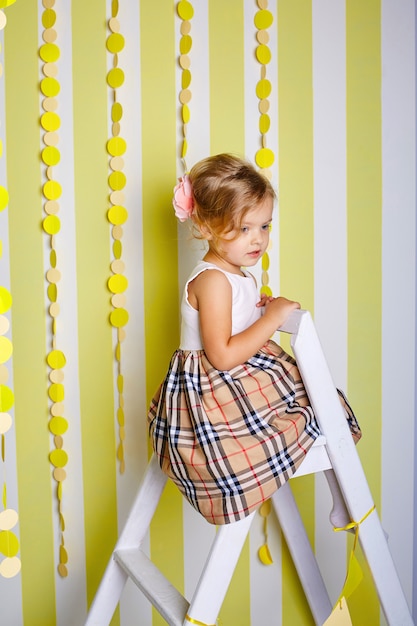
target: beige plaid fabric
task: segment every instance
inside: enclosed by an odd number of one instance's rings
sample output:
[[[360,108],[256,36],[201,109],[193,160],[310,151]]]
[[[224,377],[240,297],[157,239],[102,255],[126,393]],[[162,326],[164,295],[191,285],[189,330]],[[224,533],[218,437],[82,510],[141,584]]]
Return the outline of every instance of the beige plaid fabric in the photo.
[[[294,359],[273,341],[269,341],[258,353],[247,362],[228,371],[217,371],[209,362],[203,351],[175,351],[167,375],[152,401],[148,416],[151,439],[162,469],[174,482],[186,498],[211,524],[225,524],[241,519],[258,507],[294,474],[320,432]],[[352,434],[357,441],[361,435],[357,420],[343,395],[339,391]]]

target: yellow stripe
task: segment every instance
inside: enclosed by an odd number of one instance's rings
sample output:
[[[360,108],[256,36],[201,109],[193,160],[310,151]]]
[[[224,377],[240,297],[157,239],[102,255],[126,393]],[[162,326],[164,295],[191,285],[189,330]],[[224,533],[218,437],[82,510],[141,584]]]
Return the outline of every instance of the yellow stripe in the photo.
[[[210,149],[212,154],[224,152],[233,152],[240,155],[245,153],[244,134],[244,6],[240,0],[230,0],[226,3],[222,0],[212,0],[208,3],[209,15],[209,45],[210,89]],[[257,132],[256,122],[253,132]]]
[[[16,444],[19,499],[18,504],[22,569],[23,617],[25,624],[44,623],[53,626],[55,622],[55,560],[53,550],[51,467],[48,462],[50,447],[47,425],[48,407],[45,357],[46,353],[44,293],[43,236],[39,226],[42,216],[42,202],[40,194],[39,123],[38,60],[35,53],[38,46],[38,25],[37,3],[17,3],[7,14],[8,23],[5,32],[5,62],[8,70],[5,76],[6,98],[8,190],[10,194],[9,215],[11,286],[13,298],[12,315]]]
[[[109,294],[106,287],[110,261],[109,226],[106,220],[108,189],[107,184],[108,168],[105,147],[108,123],[106,78],[106,22],[105,5],[99,0],[92,0],[86,4],[83,0],[75,0],[72,4],[74,132],[75,201],[77,249],[79,368],[81,415],[87,582],[87,601],[91,602],[117,537],[115,444],[113,396],[113,355],[111,330],[107,315],[110,311]],[[101,81],[92,78],[102,77]]]
[[[211,0],[208,4],[209,12],[209,55],[210,77],[210,149],[212,154],[223,152],[231,152],[245,156],[244,79],[244,5],[238,0],[233,0],[226,3],[222,0]],[[249,541],[246,540],[236,569],[220,613],[220,622],[226,624],[239,624],[239,626],[246,626],[250,624],[250,560]],[[253,133],[257,133],[257,123],[255,122]]]
[[[312,9],[311,0],[296,2],[292,0],[281,0],[278,4],[278,75],[279,147],[278,151],[279,169],[280,271],[281,295],[301,301],[302,307],[314,312],[314,218],[313,161],[313,111],[312,88]],[[284,547],[283,554],[283,624],[304,623],[309,611],[289,554]],[[292,481],[291,485],[311,540],[314,541],[314,477],[306,477]]]
[[[377,507],[379,506],[381,456],[380,451],[381,427],[381,234],[382,177],[381,168],[381,111],[380,0],[353,0],[347,3],[347,172],[348,238],[348,372],[349,396],[365,431],[363,440],[359,444],[358,449]],[[368,575],[349,601],[353,622],[379,624],[379,608],[371,580]]]
[[[146,369],[148,401],[166,373],[170,359],[179,342],[177,228],[172,207],[172,191],[176,181],[175,161],[174,156],[179,153],[176,135],[176,124],[178,101],[175,85],[176,60],[174,6],[171,0],[144,0],[140,5],[141,74],[142,104],[142,177],[145,305]],[[183,561],[182,496],[173,484],[169,482],[152,524],[151,533],[151,551],[152,559],[178,589],[184,589]],[[154,612],[153,624],[165,624],[164,620]],[[158,32],[158,40],[155,44],[155,28]]]

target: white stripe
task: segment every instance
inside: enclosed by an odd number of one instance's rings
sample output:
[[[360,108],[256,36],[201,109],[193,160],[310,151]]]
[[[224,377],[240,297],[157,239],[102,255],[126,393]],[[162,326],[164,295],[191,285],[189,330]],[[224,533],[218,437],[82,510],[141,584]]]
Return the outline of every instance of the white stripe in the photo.
[[[139,5],[119,3],[118,19],[120,23],[120,33],[125,37],[125,47],[118,57],[118,64],[125,73],[124,85],[117,89],[117,98],[123,108],[123,115],[120,124],[120,136],[127,141],[127,150],[124,156],[124,172],[126,176],[125,205],[128,212],[127,222],[123,225],[122,258],[128,283],[126,308],[129,314],[129,321],[125,328],[126,338],[121,345],[121,372],[124,378],[124,405],[126,438],[124,443],[125,473],[120,475],[118,461],[116,478],[117,490],[118,528],[120,533],[126,520],[147,463],[147,419],[144,322],[143,232],[142,223],[142,170],[141,85],[137,77],[137,68],[140,63],[140,18]],[[124,590],[120,606],[121,624],[130,625],[133,615],[140,616],[141,623],[151,623],[151,606],[143,594],[129,581]],[[116,385],[117,369],[115,360],[115,416],[118,403],[118,395]],[[142,545],[144,550],[149,552],[149,537]],[[107,15],[111,17],[111,0],[107,1]],[[108,54],[108,69],[112,68],[113,56]],[[119,440],[118,424],[115,418],[116,442]],[[111,227],[109,222],[109,245],[112,246]],[[109,106],[109,138],[111,131],[110,106]],[[117,339],[115,329],[113,333],[115,348]]]
[[[250,532],[250,594],[251,626],[260,626],[270,622],[272,614],[277,626],[281,625],[282,613],[282,575],[281,552],[281,535],[275,513],[272,511],[268,518],[268,543],[274,563],[267,565],[262,564],[258,557],[258,550],[265,541],[263,530],[263,518],[257,514],[254,519]],[[261,137],[259,129],[259,100],[256,94],[256,86],[261,77],[261,67],[255,55],[257,45],[256,34],[257,30],[254,23],[255,14],[260,8],[251,0],[245,0],[244,7],[244,74],[245,122],[245,155],[256,167],[255,156],[261,145]],[[271,125],[266,137],[266,145],[275,154],[275,161],[271,169],[273,186],[278,192],[278,141],[277,24],[276,3],[269,2],[268,9],[273,15],[274,21],[268,31],[270,39],[268,45],[271,52],[271,60],[266,67],[266,79],[271,82],[271,94],[268,99],[270,104],[269,114]],[[279,223],[278,206],[274,208],[273,222],[268,253],[270,264],[268,285],[276,297],[279,293]],[[256,266],[250,268],[250,272],[255,275],[259,289],[262,284],[262,266],[260,260]]]
[[[5,464],[0,459],[0,482],[1,494],[5,482],[7,489],[7,508],[14,509],[19,515],[16,452],[16,442],[14,422],[15,416],[14,407],[9,411],[13,421],[12,428],[5,433]],[[23,623],[22,604],[21,573],[14,577],[9,579],[0,578],[0,601],[2,621],[6,624]],[[4,49],[4,30],[0,30],[0,62],[3,67],[3,74],[0,78],[0,138],[3,143],[3,154],[0,159],[0,185],[7,188],[5,118]],[[0,285],[11,291],[10,276],[9,241],[7,235],[9,231],[8,224],[8,207],[0,212],[0,239],[2,247],[2,253],[0,257]],[[6,335],[13,343],[13,304],[11,309],[3,314],[9,320],[10,328]],[[13,391],[13,355],[12,358],[4,364],[10,374],[7,385]],[[20,544],[20,534],[19,523],[10,530],[17,536]],[[17,557],[21,558],[20,549]],[[1,502],[0,511],[4,509]],[[1,561],[5,558],[1,554]]]
[[[54,177],[61,184],[63,191],[60,200],[59,218],[61,223],[61,230],[55,237],[55,246],[57,253],[57,268],[61,273],[61,279],[58,284],[58,302],[60,309],[57,321],[56,347],[66,355],[66,364],[64,368],[65,406],[64,416],[70,425],[63,436],[64,448],[68,454],[67,477],[63,484],[62,504],[66,526],[64,534],[65,546],[68,553],[68,578],[62,579],[55,569],[55,591],[57,624],[67,625],[69,614],[74,621],[81,623],[86,613],[86,595],[83,482],[80,402],[79,398],[78,345],[78,320],[75,253],[76,245],[74,195],[72,83],[71,1],[66,0],[56,7],[57,21],[55,28],[58,34],[57,41],[61,53],[57,64],[60,87],[58,112],[61,122],[58,148],[61,156],[60,163],[54,167]],[[59,561],[60,530],[56,507],[56,483],[52,478],[53,508],[51,513],[54,527],[55,566]],[[44,234],[44,262],[45,272],[50,266],[50,237]],[[43,28],[41,20],[44,9],[42,1],[38,0],[39,46],[44,43],[42,37]],[[51,350],[50,325],[47,321],[46,354]],[[41,150],[44,146],[42,141],[43,131],[40,128]],[[77,602],[72,601],[76,596]]]
[[[197,162],[210,155],[210,102],[209,63],[208,0],[194,3],[194,15],[191,21],[192,48],[189,54],[191,63],[190,68],[192,78],[190,87],[192,98],[189,104],[190,112],[190,121],[187,127],[187,135],[188,149],[186,160],[188,170]],[[180,295],[179,301],[181,302],[182,290],[188,276],[196,264],[203,257],[206,247],[206,243],[195,239],[190,235],[190,224],[187,222],[178,224],[178,279]],[[177,173],[179,178],[184,172],[180,157],[182,141],[182,125],[180,121],[180,104],[177,97],[175,104],[178,112],[177,139]],[[178,57],[181,21],[178,16],[175,22],[176,33],[176,46],[175,53]],[[179,94],[181,89],[181,69],[176,62],[176,93]],[[172,181],[173,188],[177,181]]]
[[[416,132],[415,113],[416,109],[415,54],[415,3],[411,0],[404,0],[400,7],[396,0],[382,0],[382,7],[382,149],[383,195],[382,252],[382,424],[382,520],[406,595],[411,603],[412,591],[412,571],[414,467],[415,365],[416,239]]]
[[[347,377],[347,303],[346,204],[346,101],[345,1],[341,0],[313,0],[312,8],[313,32],[314,181],[314,317],[326,357],[337,385],[345,389]],[[330,595],[336,599],[340,592],[346,571],[345,542],[332,531],[328,518],[331,506],[326,481],[316,480],[316,551]]]
[[[250,0],[245,0],[244,29],[244,69],[245,127],[245,155],[256,167],[255,156],[261,145],[261,137],[259,129],[259,100],[256,94],[256,86],[261,77],[261,66],[257,60],[255,54],[257,45],[256,34],[257,30],[254,23],[254,18],[258,8],[255,3]],[[278,154],[278,121],[277,46],[277,19],[276,6],[271,2],[267,9],[273,14],[273,22],[268,31],[270,39],[268,45],[271,52],[271,61],[266,67],[266,79],[270,81],[272,86],[271,94],[268,99],[270,104],[269,114],[271,125],[266,137],[266,145],[275,154],[275,160],[271,169],[272,177],[271,182],[275,190],[279,195]],[[279,295],[280,285],[279,246],[279,201],[277,201],[273,215],[273,222],[268,253],[270,264],[268,272],[269,277],[268,284],[275,296]],[[262,284],[262,266],[260,262],[249,270],[256,278],[259,289]]]
[[[192,98],[189,104],[190,112],[190,121],[187,128],[188,150],[186,158],[188,170],[198,161],[210,155],[210,116],[209,107],[210,99],[208,42],[209,38],[208,27],[208,0],[193,3],[194,13],[191,23],[192,48],[190,52],[192,82],[190,86]],[[184,591],[187,598],[191,598],[214,536],[215,527],[208,524],[200,514],[195,511],[183,497],[184,582]],[[185,281],[195,265],[204,255],[205,246],[203,242],[193,239],[190,235],[190,225],[186,223],[178,223],[179,302],[180,302]],[[176,53],[178,56],[181,20],[177,18],[175,22],[176,33]],[[176,84],[176,91],[178,95],[181,88],[181,69],[177,63]],[[182,125],[177,127],[177,154],[181,153]],[[183,174],[182,163],[178,157],[177,166],[178,177]],[[176,106],[179,111],[180,104],[177,98]]]

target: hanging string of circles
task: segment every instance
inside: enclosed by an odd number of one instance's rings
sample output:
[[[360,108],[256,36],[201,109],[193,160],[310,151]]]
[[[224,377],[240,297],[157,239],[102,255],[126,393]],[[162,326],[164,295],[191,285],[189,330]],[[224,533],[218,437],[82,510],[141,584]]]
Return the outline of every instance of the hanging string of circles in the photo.
[[[63,483],[66,478],[66,467],[68,460],[68,455],[64,448],[64,434],[69,426],[64,414],[65,389],[64,384],[64,370],[66,358],[63,352],[57,348],[57,319],[60,313],[58,284],[61,278],[56,247],[56,237],[61,230],[61,222],[59,216],[62,187],[55,177],[55,167],[60,162],[59,135],[61,120],[57,112],[60,87],[58,76],[58,61],[60,57],[60,49],[56,42],[57,37],[56,24],[55,0],[43,0],[42,24],[43,28],[42,37],[44,43],[40,46],[39,55],[43,63],[40,86],[42,109],[40,120],[42,131],[43,148],[41,152],[41,159],[45,167],[45,181],[42,188],[44,201],[43,205],[45,216],[42,224],[44,232],[47,236],[49,245],[49,268],[46,273],[47,284],[48,312],[51,325],[51,348],[45,359],[49,368],[49,380],[48,395],[50,403],[50,412],[49,429],[53,437],[54,449],[50,452],[49,459],[53,469],[52,474],[56,483],[60,536],[60,543],[58,565],[58,572],[63,578],[68,575],[67,563],[68,557],[64,539],[65,523],[63,512]]]
[[[109,317],[110,323],[116,331],[116,338],[115,356],[117,367],[117,408],[116,415],[118,431],[118,441],[116,455],[119,466],[120,474],[125,472],[125,456],[124,452],[125,430],[124,399],[123,393],[124,387],[124,378],[122,370],[122,343],[125,338],[125,330],[129,317],[126,307],[127,300],[125,293],[128,287],[128,281],[124,273],[125,265],[122,259],[123,245],[122,241],[123,227],[128,218],[128,212],[125,206],[125,193],[126,177],[123,171],[124,165],[124,155],[127,148],[126,141],[120,136],[123,113],[123,108],[118,99],[118,90],[124,83],[124,72],[119,66],[119,54],[124,49],[125,43],[124,37],[120,32],[120,23],[118,17],[119,5],[118,0],[113,0],[111,6],[111,17],[108,23],[110,33],[106,41],[106,49],[112,56],[112,66],[107,75],[107,82],[111,96],[111,136],[107,143],[110,173],[108,178],[110,207],[107,213],[107,218],[111,225],[113,259],[111,263],[111,273],[107,285],[111,295],[112,310]]]
[[[271,82],[267,77],[267,67],[271,60],[271,51],[268,45],[270,39],[268,30],[273,23],[273,15],[268,9],[268,0],[257,0],[258,9],[255,14],[254,23],[256,30],[256,39],[257,43],[255,55],[260,67],[260,78],[256,85],[256,95],[258,99],[260,146],[255,155],[255,162],[266,177],[270,180],[272,176],[271,168],[275,160],[274,152],[267,147],[267,135],[270,128],[270,118],[269,113],[270,105],[269,98],[272,88]],[[264,565],[270,565],[273,561],[268,545],[268,518],[272,507],[269,500],[262,504],[259,510],[259,514],[263,520],[264,544],[258,549],[258,557]],[[269,275],[270,259],[267,249],[262,257],[261,292],[271,297],[272,291],[269,285]]]

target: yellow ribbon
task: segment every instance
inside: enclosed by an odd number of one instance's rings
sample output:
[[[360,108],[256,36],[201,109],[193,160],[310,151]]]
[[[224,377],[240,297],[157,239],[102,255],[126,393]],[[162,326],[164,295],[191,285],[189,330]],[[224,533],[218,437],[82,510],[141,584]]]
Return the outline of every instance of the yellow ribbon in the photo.
[[[205,623],[198,620],[192,618],[187,614],[186,613],[185,619],[191,623],[196,625],[199,626],[216,626],[216,624],[212,625],[209,625]]]
[[[354,553],[356,547],[359,534],[359,527],[376,508],[375,503],[371,508],[358,522],[353,521],[342,527],[336,527],[333,529],[335,532],[344,531],[355,529],[355,536],[353,545],[349,560],[345,581],[339,597],[334,607],[341,603],[343,597],[348,598],[353,593],[360,583],[363,577],[362,569]]]

